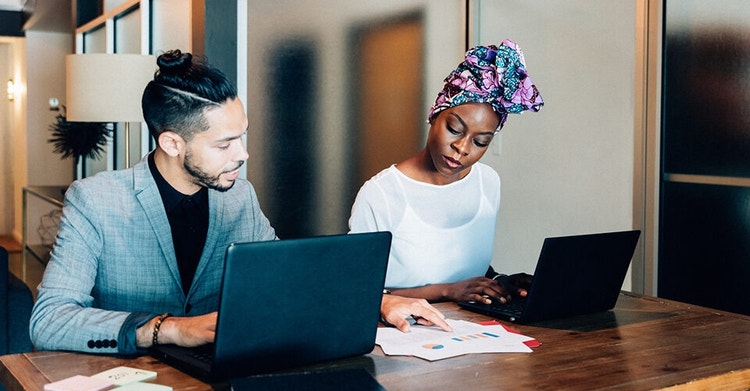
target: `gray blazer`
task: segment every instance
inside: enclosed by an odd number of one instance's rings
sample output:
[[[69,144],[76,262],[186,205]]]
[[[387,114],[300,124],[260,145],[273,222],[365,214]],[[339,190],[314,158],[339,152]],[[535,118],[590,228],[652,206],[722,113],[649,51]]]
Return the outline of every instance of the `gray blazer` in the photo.
[[[158,189],[148,167],[148,159],[144,158],[131,169],[104,172],[73,183],[65,195],[62,219],[50,261],[46,268],[30,323],[30,337],[38,350],[66,350],[99,353],[137,354],[135,329],[157,314],[168,312],[176,316],[194,316],[216,311],[226,247],[233,242],[272,240],[276,238],[274,231],[260,209],[255,191],[248,181],[239,178],[227,192],[209,191],[209,224],[205,246],[190,290],[186,296],[183,292],[168,220]]]

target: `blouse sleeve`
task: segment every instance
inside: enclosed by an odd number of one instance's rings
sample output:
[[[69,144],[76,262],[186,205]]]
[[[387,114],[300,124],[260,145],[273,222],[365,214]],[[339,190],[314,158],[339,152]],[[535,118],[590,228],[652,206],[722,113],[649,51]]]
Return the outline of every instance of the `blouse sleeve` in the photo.
[[[389,230],[388,205],[387,200],[382,190],[370,180],[363,185],[358,194],[352,207],[351,214],[349,221],[349,232],[351,233],[385,231]]]

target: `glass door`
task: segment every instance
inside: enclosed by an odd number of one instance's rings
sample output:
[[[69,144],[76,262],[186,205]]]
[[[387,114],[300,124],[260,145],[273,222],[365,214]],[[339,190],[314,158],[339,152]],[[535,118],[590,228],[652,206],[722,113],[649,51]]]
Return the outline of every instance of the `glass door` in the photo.
[[[665,0],[664,77],[658,290],[658,296],[729,311],[750,314],[750,306],[746,286],[750,273],[750,113],[747,109],[750,105],[750,10],[745,0],[720,0],[709,2],[677,0]]]

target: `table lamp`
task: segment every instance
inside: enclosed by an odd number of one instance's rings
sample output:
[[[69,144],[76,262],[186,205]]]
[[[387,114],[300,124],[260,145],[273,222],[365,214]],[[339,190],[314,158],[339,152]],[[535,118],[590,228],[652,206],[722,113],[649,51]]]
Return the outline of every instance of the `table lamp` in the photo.
[[[73,122],[124,122],[125,156],[125,168],[130,167],[130,135],[129,122],[143,122],[141,103],[142,93],[149,81],[153,80],[154,73],[158,69],[155,56],[134,54],[74,54],[66,56],[66,120]]]

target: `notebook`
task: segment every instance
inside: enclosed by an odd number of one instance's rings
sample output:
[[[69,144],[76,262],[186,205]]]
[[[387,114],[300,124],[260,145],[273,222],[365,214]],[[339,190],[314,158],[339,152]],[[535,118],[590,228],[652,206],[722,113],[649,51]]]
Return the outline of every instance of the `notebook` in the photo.
[[[390,232],[376,232],[233,244],[227,248],[220,298],[215,343],[192,349],[169,345],[158,345],[151,349],[154,357],[206,382],[224,381],[249,375],[267,373],[325,361],[369,353],[373,348],[380,315],[380,306],[391,239]]]
[[[494,317],[519,323],[526,323],[550,320],[600,312],[612,309],[617,300],[640,235],[640,230],[624,231],[546,238],[543,244],[533,277],[533,281],[526,297],[522,298],[515,297],[508,305],[495,302],[488,304],[471,301],[457,303],[462,308]]]

